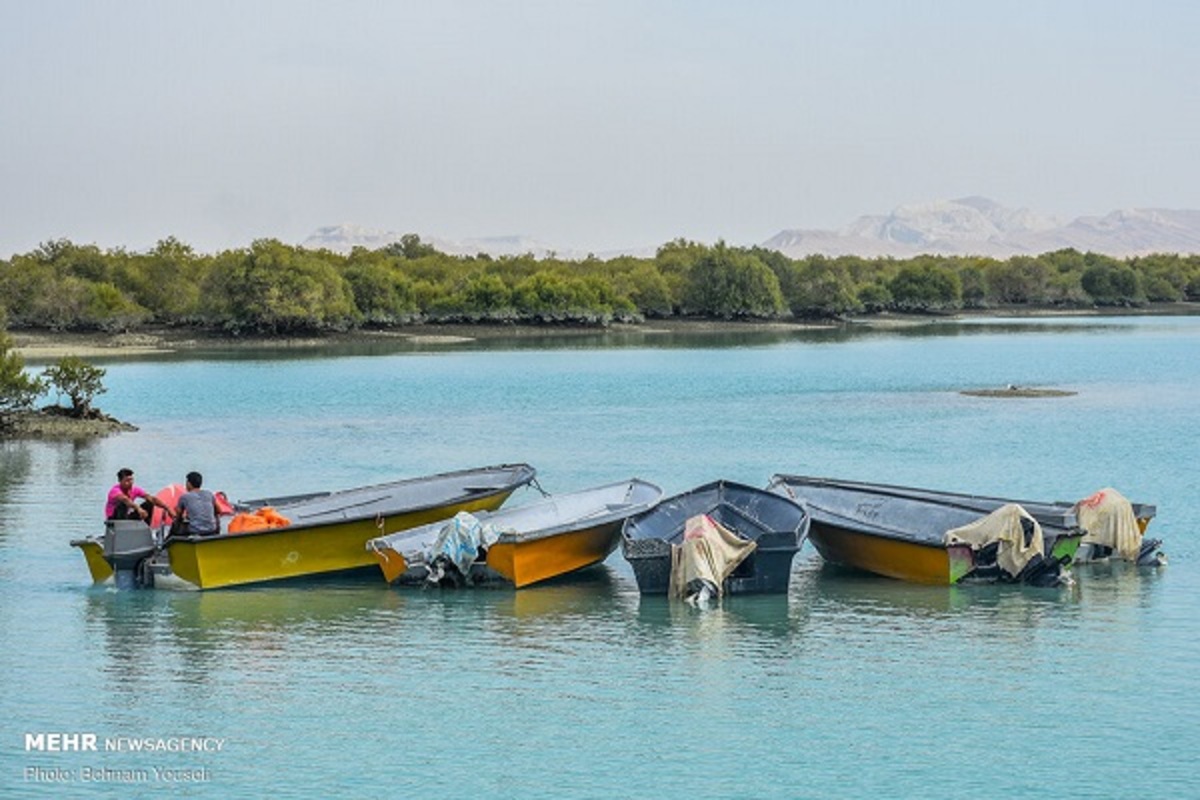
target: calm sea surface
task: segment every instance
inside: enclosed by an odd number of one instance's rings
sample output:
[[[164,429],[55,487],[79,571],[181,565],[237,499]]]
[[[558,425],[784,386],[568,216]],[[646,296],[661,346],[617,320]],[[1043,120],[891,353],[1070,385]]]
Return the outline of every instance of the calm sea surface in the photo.
[[[401,342],[322,353],[297,350],[108,362],[101,408],[141,429],[95,442],[0,442],[0,797],[143,797],[173,790],[186,797],[1114,797],[1197,797],[1200,738],[1200,317],[971,322],[892,332],[722,335],[631,334],[419,348]],[[531,463],[551,493],[638,476],[674,493],[720,477],[762,486],[779,470],[1045,499],[1076,499],[1107,485],[1159,508],[1150,532],[1165,539],[1170,565],[1162,569],[1086,568],[1074,588],[922,587],[822,567],[810,544],[798,556],[788,596],[731,598],[706,612],[641,597],[621,555],[574,579],[524,591],[400,591],[371,577],[207,593],[123,592],[91,587],[82,556],[67,541],[97,529],[105,492],[125,464],[151,492],[196,468],[233,498],[337,488],[513,460]],[[104,752],[107,739],[179,741],[177,737],[220,739],[219,752]],[[29,752],[26,733],[96,733],[100,752]],[[1061,399],[977,399],[957,390],[1007,385],[1064,387],[1079,394]],[[192,771],[198,782],[170,784],[156,770]]]

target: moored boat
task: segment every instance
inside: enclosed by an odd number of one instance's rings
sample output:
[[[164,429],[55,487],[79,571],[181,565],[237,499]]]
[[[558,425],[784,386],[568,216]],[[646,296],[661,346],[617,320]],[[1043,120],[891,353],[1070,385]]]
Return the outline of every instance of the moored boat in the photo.
[[[839,479],[798,476],[775,476],[780,478],[806,482],[809,486],[818,485],[865,491],[877,495],[889,495],[926,500],[950,506],[973,510],[982,515],[990,513],[1007,504],[1018,504],[1041,524],[1047,532],[1081,527],[1085,533],[1073,558],[1073,563],[1084,563],[1115,556],[1140,565],[1161,565],[1166,563],[1166,557],[1161,551],[1162,539],[1143,538],[1145,531],[1156,514],[1156,505],[1129,501],[1113,488],[1104,488],[1079,501],[1026,500]]]
[[[1043,523],[1016,503],[1000,503],[988,509],[931,493],[907,493],[894,491],[895,487],[794,475],[774,475],[767,489],[804,505],[811,518],[810,541],[826,561],[898,579],[927,584],[953,584],[964,580],[1021,582],[1037,585],[1056,585],[1071,581],[1067,569],[1084,533],[1075,524],[1074,515],[1062,514]]]
[[[365,549],[365,542],[385,529],[402,530],[451,516],[460,511],[486,511],[500,507],[516,489],[533,481],[537,472],[525,463],[476,468],[344,490],[267,498],[235,504],[233,514],[220,517],[221,533],[208,536],[172,536],[140,522],[107,522],[104,535],[70,542],[83,551],[94,581],[101,582],[116,574],[118,585],[181,584],[189,588],[208,589],[370,569],[376,561]]]
[[[663,500],[653,509],[626,520],[622,530],[622,553],[632,568],[641,594],[665,594],[692,599],[713,594],[770,593],[787,592],[794,558],[808,531],[809,519],[804,509],[790,499],[739,483],[719,480]]]
[[[617,547],[622,523],[632,515],[652,507],[662,496],[661,488],[637,478],[574,492],[548,496],[530,504],[487,513],[469,514],[374,538],[366,542],[366,551],[377,560],[387,582],[399,584],[471,584],[501,582],[520,588],[565,575],[602,562]]]

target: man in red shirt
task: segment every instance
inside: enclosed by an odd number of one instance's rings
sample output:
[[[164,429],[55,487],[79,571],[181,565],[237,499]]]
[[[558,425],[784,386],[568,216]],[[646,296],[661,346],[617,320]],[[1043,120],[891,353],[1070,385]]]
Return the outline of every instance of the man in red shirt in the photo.
[[[117,471],[118,482],[109,491],[105,508],[105,519],[125,519],[149,521],[153,506],[162,507],[166,513],[171,514],[170,508],[155,496],[148,493],[140,487],[134,484],[134,472],[128,468],[123,468]],[[142,503],[137,503],[140,498]]]

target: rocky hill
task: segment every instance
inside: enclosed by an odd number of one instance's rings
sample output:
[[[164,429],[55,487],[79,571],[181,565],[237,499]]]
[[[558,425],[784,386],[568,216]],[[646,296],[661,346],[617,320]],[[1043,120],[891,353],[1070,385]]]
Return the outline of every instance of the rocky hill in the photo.
[[[1200,210],[1138,209],[1115,210],[1105,215],[1064,219],[1023,209],[1011,209],[984,197],[970,197],[901,206],[887,214],[862,216],[840,230],[784,229],[761,245],[796,258],[816,254],[831,256],[841,255],[910,257],[921,254],[982,255],[1003,258],[1023,254],[1036,254],[1067,248],[1101,253],[1121,258],[1152,253],[1200,253]],[[450,240],[420,236],[424,242],[452,255],[488,254],[495,257],[531,253],[538,258],[554,255],[568,259],[583,259],[587,254],[519,235]],[[303,247],[346,252],[357,246],[375,249],[400,241],[401,232],[375,230],[349,224],[319,228],[302,243]],[[653,248],[632,248],[595,254],[602,259],[620,255],[653,256]]]
[[[1114,211],[1102,217],[1081,217],[1067,221],[1021,209],[1009,209],[985,198],[971,197],[954,200],[902,206],[886,215],[861,217],[842,230],[783,230],[762,245],[796,258],[811,254],[909,257],[920,254],[983,255],[1003,258],[1023,254],[1035,254],[1067,248],[1102,253],[1116,257],[1127,257],[1155,252],[1200,253],[1200,210],[1134,209]]]
[[[540,258],[553,254],[570,259],[574,254],[559,250],[529,237],[519,235],[471,238],[458,241],[429,237],[419,234],[423,243],[431,245],[441,252],[453,255],[473,255],[485,253],[494,257],[531,253]],[[348,253],[352,248],[360,246],[372,250],[381,248],[400,241],[404,233],[393,231],[382,231],[351,224],[320,227],[300,244],[307,249],[328,249],[335,252]]]

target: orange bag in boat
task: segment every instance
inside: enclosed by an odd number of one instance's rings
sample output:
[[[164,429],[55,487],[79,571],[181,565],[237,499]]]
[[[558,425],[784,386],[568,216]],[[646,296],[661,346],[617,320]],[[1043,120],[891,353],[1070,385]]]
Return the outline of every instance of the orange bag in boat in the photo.
[[[270,507],[264,507],[251,512],[241,512],[234,516],[229,523],[228,531],[230,534],[251,532],[277,528],[287,527],[291,524],[289,519],[281,515],[274,509]]]

